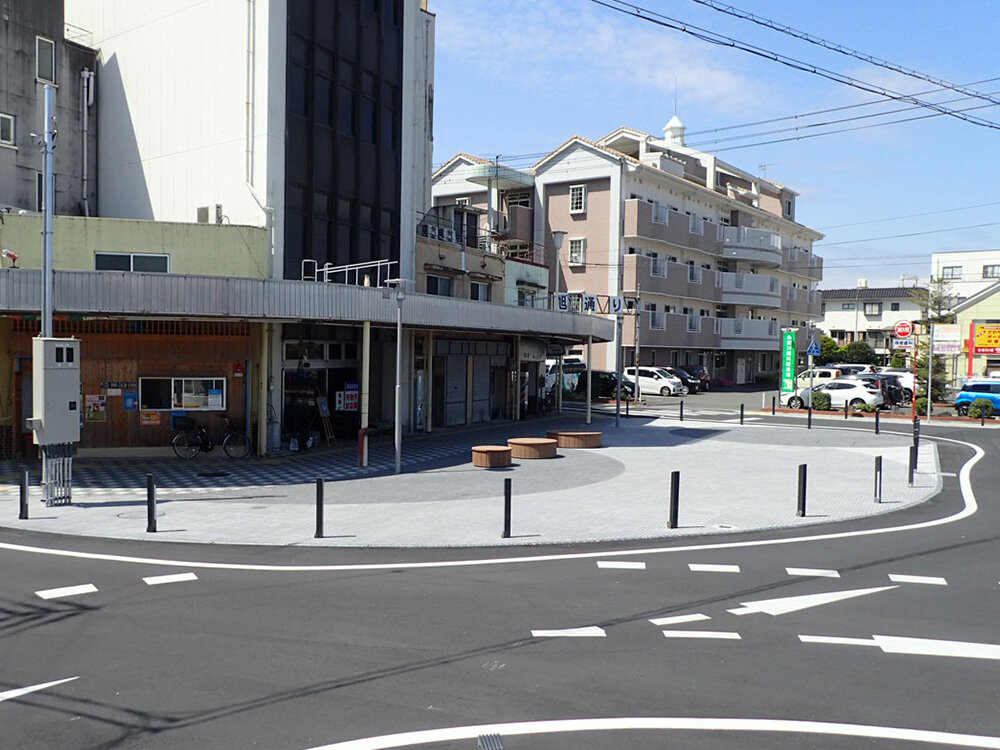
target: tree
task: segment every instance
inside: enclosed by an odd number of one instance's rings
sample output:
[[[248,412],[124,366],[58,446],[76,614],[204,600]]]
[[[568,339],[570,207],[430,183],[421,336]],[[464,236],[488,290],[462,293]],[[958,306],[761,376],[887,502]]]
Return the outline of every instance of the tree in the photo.
[[[870,345],[864,341],[855,341],[845,346],[842,352],[843,361],[846,363],[861,364],[876,364],[879,359],[878,355]]]
[[[947,374],[943,358],[939,355],[933,355],[931,377],[931,401],[938,401],[943,400],[947,383]],[[919,343],[918,348],[916,397],[927,397],[927,370],[928,366],[927,355],[927,343]]]
[[[901,349],[894,350],[890,361],[889,366],[895,368],[901,368],[906,367],[907,361],[907,357],[906,350]]]
[[[954,321],[954,316],[951,312],[951,307],[956,303],[956,296],[948,280],[932,276],[926,288],[915,287],[911,291],[911,297],[919,306],[923,312],[922,316],[917,322],[925,325],[929,323],[948,323]]]
[[[815,358],[814,363],[818,366],[840,361],[842,354],[842,349],[835,340],[827,336],[821,336],[820,345],[821,354]]]

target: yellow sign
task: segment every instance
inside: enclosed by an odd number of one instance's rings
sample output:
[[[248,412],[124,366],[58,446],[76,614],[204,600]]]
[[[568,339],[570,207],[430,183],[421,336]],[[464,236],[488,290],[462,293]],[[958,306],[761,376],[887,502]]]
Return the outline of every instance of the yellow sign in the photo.
[[[1000,354],[1000,325],[994,324],[976,324],[974,328],[974,349],[973,353],[976,355],[985,354]]]

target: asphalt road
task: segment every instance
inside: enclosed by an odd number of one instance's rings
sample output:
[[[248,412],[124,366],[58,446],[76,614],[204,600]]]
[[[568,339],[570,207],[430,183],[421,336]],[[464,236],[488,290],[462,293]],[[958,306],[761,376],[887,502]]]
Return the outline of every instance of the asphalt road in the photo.
[[[987,456],[975,465],[965,494],[957,476],[945,476],[943,493],[927,504],[874,519],[787,532],[630,544],[503,551],[352,550],[215,547],[80,539],[0,531],[0,746],[22,748],[313,748],[389,734],[430,730],[430,735],[343,745],[344,750],[381,747],[474,748],[481,724],[502,735],[505,748],[805,748],[941,747],[956,734],[1000,738],[998,664],[1000,644],[998,431],[929,427],[924,434],[963,442],[939,442],[943,471],[959,475],[981,445]],[[96,591],[43,598],[52,589],[90,584]],[[959,746],[1000,748],[1000,739],[972,739]],[[43,554],[58,548],[112,559]],[[184,573],[183,580],[147,583],[144,578]],[[11,692],[69,678],[75,679],[20,695]],[[284,566],[329,566],[320,570],[291,570]]]

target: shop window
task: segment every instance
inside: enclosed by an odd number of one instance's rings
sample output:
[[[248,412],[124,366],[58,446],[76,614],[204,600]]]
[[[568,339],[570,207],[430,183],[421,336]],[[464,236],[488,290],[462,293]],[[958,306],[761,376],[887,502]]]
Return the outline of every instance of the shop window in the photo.
[[[103,253],[97,252],[95,256],[95,270],[102,271],[122,271],[156,273],[169,273],[169,255],[163,254],[121,253]]]
[[[179,409],[195,411],[226,410],[226,380],[219,378],[139,378],[139,394],[140,408],[144,410],[164,410]]]

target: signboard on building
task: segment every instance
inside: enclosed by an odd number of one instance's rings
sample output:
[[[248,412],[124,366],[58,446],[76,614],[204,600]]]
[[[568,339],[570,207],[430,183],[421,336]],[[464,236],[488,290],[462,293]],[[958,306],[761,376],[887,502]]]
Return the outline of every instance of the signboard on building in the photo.
[[[345,382],[344,401],[344,411],[355,411],[359,410],[360,398],[360,385],[356,382]]]
[[[899,338],[892,339],[891,349],[895,350],[897,349],[912,350],[914,347],[914,339],[912,338],[899,339]]]
[[[973,334],[973,355],[994,354],[1000,354],[1000,325],[996,324],[975,324]]]
[[[582,311],[585,312],[593,313],[597,311],[597,295],[584,294],[582,298]]]
[[[896,338],[907,338],[911,336],[913,332],[913,325],[911,321],[905,320],[900,320],[895,323],[893,327],[893,333]]]
[[[962,353],[963,345],[960,326],[957,324],[933,324],[933,354],[938,355],[953,355]]]
[[[796,330],[785,330],[782,334],[782,366],[781,387],[780,389],[782,393],[793,393],[796,389]]]

